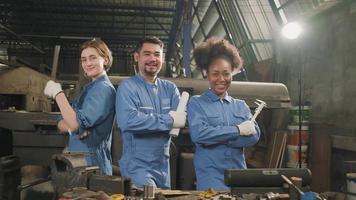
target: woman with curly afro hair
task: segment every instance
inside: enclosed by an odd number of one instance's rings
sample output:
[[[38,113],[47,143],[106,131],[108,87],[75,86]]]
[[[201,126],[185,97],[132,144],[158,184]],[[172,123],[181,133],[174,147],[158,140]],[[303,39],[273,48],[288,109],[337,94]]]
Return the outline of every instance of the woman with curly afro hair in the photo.
[[[206,72],[210,87],[201,95],[192,96],[188,104],[188,117],[190,133],[191,138],[196,147],[194,159],[195,168],[197,179],[197,190],[204,190],[211,188],[219,190],[227,190],[228,188],[224,183],[224,170],[233,168],[238,169],[246,169],[246,164],[244,154],[244,147],[251,146],[258,142],[260,135],[260,131],[257,123],[251,120],[252,115],[245,101],[229,96],[227,91],[232,81],[232,76],[234,71],[239,71],[242,65],[242,60],[237,49],[226,40],[217,38],[211,38],[196,47],[193,54],[198,68]]]

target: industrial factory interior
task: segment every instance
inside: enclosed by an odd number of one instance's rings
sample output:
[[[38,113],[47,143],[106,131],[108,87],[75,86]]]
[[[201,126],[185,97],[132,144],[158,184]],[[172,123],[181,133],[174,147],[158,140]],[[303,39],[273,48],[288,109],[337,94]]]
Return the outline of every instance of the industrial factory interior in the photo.
[[[121,200],[157,199],[188,200],[192,199],[243,200],[356,200],[356,0],[0,0],[0,200],[71,200],[78,199]]]

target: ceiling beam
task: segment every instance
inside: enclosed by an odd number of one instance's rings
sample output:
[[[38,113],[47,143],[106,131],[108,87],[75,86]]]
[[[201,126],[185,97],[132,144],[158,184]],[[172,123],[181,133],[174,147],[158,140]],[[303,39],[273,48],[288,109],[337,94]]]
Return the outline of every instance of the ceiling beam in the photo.
[[[89,35],[92,36],[97,37],[110,36],[117,37],[136,36],[144,35],[143,32],[144,34],[143,30],[134,32],[135,33],[125,33],[110,31],[104,32],[102,29],[93,31],[82,30],[76,29],[78,30],[71,30],[59,31],[57,30],[52,32],[52,34],[47,30],[43,30],[43,32],[36,31],[36,35],[59,35],[57,36],[64,35],[83,36],[85,37]],[[154,35],[158,37],[168,37],[168,35],[164,33],[160,32],[160,33],[153,32],[155,33],[150,32],[146,32],[146,35]],[[30,34],[28,35],[32,35],[34,34]]]
[[[77,1],[73,1],[69,3],[61,1],[41,1],[40,5],[32,2],[20,0],[7,0],[5,5],[9,5],[14,4],[18,5],[34,7],[53,8],[57,8],[66,9],[70,8],[89,9],[94,9],[92,8],[105,10],[108,9],[125,10],[144,11],[167,12],[175,12],[174,6],[175,8],[175,0],[170,0],[173,2],[170,6],[170,7],[147,6],[133,5],[120,5],[116,3],[91,3],[93,2],[78,3]]]
[[[1,24],[0,23],[0,28],[5,30],[7,32],[14,36],[18,39],[22,41],[31,45],[34,49],[42,54],[44,54],[44,51],[35,45],[31,42],[27,40],[10,29],[5,26]]]
[[[141,30],[143,29],[139,27],[117,26],[99,25],[100,26],[89,24],[91,25],[79,24],[62,24],[60,25],[57,23],[50,24],[46,23],[38,22],[34,24],[31,24],[27,22],[23,22],[13,23],[11,22],[7,24],[7,27],[19,27],[22,29],[28,30],[29,27],[33,27],[36,28],[40,27],[42,29],[82,29],[80,30],[89,29],[87,30],[97,29],[118,30],[126,31],[126,30],[130,31],[131,30]],[[170,26],[164,27],[163,25],[157,24],[156,28],[152,26],[148,26],[147,25],[146,30],[153,31],[163,31],[167,33],[168,34],[167,28],[170,28]]]
[[[160,26],[162,31],[164,31],[168,36],[169,34],[168,30],[166,30],[166,29],[155,17],[151,17],[155,20],[153,21],[157,21],[155,22]],[[149,30],[150,29],[145,27],[145,30]]]
[[[38,23],[40,22],[48,24],[49,23],[54,23],[56,24],[64,22],[73,23],[94,23],[93,19],[86,19],[82,17],[74,17],[62,18],[58,18],[58,16],[51,16],[49,15],[45,17],[33,16],[29,16],[25,17],[19,16],[10,16],[10,18],[8,18],[8,23],[12,23],[25,22],[31,21],[34,23]],[[119,24],[121,23],[126,24],[128,23],[137,25],[137,24],[141,25],[143,22],[140,17],[136,16],[132,17],[136,17],[134,21],[130,21],[133,19],[128,20],[124,20],[120,17],[114,18],[110,17],[110,19],[97,18],[96,17],[95,22],[100,23],[108,23],[113,24],[111,23]],[[154,21],[147,21],[146,19],[146,25],[151,25],[157,23]],[[163,25],[170,25],[173,23],[169,22],[159,22]],[[1,15],[0,14],[1,19],[7,16]]]
[[[71,15],[76,16],[80,15],[97,16],[95,15],[104,16],[142,16],[146,15],[148,17],[169,18],[172,18],[174,14],[170,13],[169,14],[163,13],[155,13],[143,11],[133,11],[135,12],[117,10],[111,9],[101,10],[93,9],[89,9],[61,8],[54,8],[50,7],[46,8],[41,7],[19,6],[13,9],[13,11],[17,14],[19,14],[24,16],[28,15],[45,14],[51,15],[56,14]]]

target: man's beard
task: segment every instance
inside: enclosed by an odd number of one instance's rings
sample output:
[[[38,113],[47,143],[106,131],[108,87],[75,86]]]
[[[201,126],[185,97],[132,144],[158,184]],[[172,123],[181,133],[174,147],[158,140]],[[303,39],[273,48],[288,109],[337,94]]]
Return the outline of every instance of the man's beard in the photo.
[[[158,69],[155,71],[149,71],[146,69],[144,69],[144,71],[145,75],[153,77],[157,76],[160,70]]]
[[[158,73],[156,72],[151,72],[145,71],[145,75],[153,77],[157,76]]]

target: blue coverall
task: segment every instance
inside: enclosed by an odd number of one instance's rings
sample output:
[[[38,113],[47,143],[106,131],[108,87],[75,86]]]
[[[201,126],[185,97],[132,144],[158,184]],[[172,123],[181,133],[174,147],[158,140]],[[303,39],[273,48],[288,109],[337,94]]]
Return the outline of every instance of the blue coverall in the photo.
[[[91,82],[86,85],[78,98],[74,102],[72,106],[77,116],[77,120],[79,125],[79,129],[71,134],[69,138],[69,152],[81,152],[87,154],[86,158],[89,165],[94,165],[99,166],[102,175],[112,175],[111,156],[111,151],[112,131],[115,114],[115,97],[116,93],[114,88],[107,75],[103,75],[96,80]],[[79,135],[84,131],[88,131],[91,133],[85,138],[80,140]]]
[[[219,190],[227,190],[228,188],[224,183],[224,170],[232,168],[244,169],[246,166],[244,155],[244,147],[251,146],[258,142],[260,135],[259,126],[255,125],[257,134],[249,136],[240,136],[239,131],[236,125],[251,119],[251,113],[248,106],[244,101],[233,98],[226,93],[225,97],[221,100],[214,92],[209,89],[200,96],[193,96],[188,103],[188,119],[191,138],[196,147],[194,158],[194,162],[197,181],[197,190],[205,190],[209,188],[213,188]]]
[[[163,188],[170,188],[169,152],[169,148],[171,139],[169,133],[173,125],[173,120],[168,113],[170,110],[176,110],[180,97],[179,92],[175,84],[169,81],[157,78],[154,84],[145,81],[141,75],[137,75],[122,82],[119,86],[117,91],[116,106],[117,119],[118,125],[121,130],[123,145],[123,153],[119,163],[122,176],[130,177],[132,181],[137,187],[142,188],[146,184],[150,184],[156,187]]]

